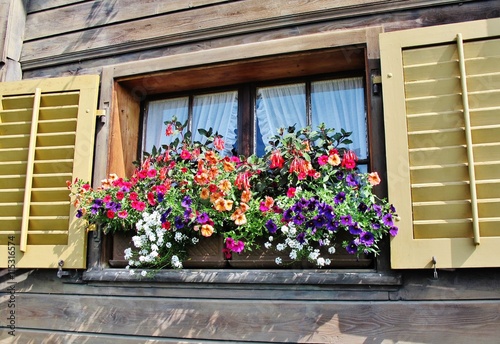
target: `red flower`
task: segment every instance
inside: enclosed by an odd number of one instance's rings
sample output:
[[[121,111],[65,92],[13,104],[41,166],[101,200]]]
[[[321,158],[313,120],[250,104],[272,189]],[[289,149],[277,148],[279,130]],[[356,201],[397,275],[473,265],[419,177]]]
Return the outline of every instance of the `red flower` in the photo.
[[[116,194],[117,201],[118,200],[122,200],[124,197],[124,192],[122,191],[118,191]]]
[[[287,197],[291,198],[295,196],[296,188],[294,187],[290,187],[287,192]]]
[[[347,151],[344,155],[343,159],[342,160],[341,166],[346,168],[347,169],[354,169],[356,166],[356,161],[359,159],[353,151]]]
[[[280,150],[277,149],[273,151],[273,152],[270,159],[271,159],[271,163],[270,168],[282,168],[284,163],[284,159],[281,154]]]
[[[173,135],[174,131],[173,129],[173,125],[171,123],[167,125],[166,131],[165,135],[166,133],[166,136],[170,136]]]
[[[132,201],[137,201],[138,199],[138,194],[135,192],[131,192],[129,195],[129,199]]]
[[[112,210],[108,210],[106,215],[108,215],[106,216],[110,219],[113,219],[115,216],[115,212]]]

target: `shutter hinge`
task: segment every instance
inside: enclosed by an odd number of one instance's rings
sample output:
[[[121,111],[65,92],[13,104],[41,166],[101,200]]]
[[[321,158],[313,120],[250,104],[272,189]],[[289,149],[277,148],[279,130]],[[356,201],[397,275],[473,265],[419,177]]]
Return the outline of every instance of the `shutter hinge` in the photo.
[[[372,91],[373,95],[379,95],[380,93],[380,86],[382,82],[381,74],[380,76],[378,72],[377,74],[372,74],[371,77],[371,81]]]
[[[107,113],[106,109],[102,110],[103,109],[100,109],[96,110],[96,116],[99,117],[100,120],[102,124],[106,123],[106,119]]]

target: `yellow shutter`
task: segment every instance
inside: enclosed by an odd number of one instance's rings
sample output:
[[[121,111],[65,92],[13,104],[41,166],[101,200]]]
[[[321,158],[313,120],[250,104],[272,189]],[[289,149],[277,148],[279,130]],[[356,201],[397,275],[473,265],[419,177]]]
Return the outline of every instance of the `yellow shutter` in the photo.
[[[500,267],[500,256],[497,252],[500,245],[500,19],[487,20],[387,33],[380,36],[389,195],[390,201],[395,204],[401,217],[399,234],[391,241],[391,263],[393,268],[418,268],[431,267],[434,256],[437,268],[478,267]]]
[[[79,76],[49,79],[37,79],[0,83],[0,267],[31,268],[57,268],[60,260],[64,260],[64,268],[86,268],[86,231],[75,217],[75,210],[70,201],[66,180],[73,180],[77,177],[86,180],[91,179],[96,114],[99,80],[99,76]]]

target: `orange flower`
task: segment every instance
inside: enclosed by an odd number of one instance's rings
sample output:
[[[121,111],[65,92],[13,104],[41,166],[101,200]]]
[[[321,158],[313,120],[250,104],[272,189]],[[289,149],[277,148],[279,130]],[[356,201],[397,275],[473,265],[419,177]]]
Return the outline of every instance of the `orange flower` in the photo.
[[[208,188],[204,188],[201,190],[200,197],[202,199],[208,199],[210,196],[210,192]]]
[[[226,192],[230,190],[232,186],[230,181],[228,179],[224,179],[219,183],[219,187],[222,191]]]
[[[381,180],[377,172],[373,172],[368,175],[368,181],[369,181],[371,185],[378,185],[381,181]]]
[[[235,168],[234,164],[229,161],[225,159],[223,161],[223,165],[224,171],[229,172],[231,172],[235,170]]]
[[[195,175],[194,180],[198,185],[204,185],[208,183],[209,181],[208,175],[206,172],[202,172],[202,173],[199,172]]]
[[[251,192],[248,190],[243,190],[241,197],[241,201],[246,203],[250,201],[251,197]]]
[[[281,151],[277,149],[272,152],[270,159],[271,161],[270,168],[282,168],[285,161],[281,154]]]
[[[232,209],[233,203],[233,201],[231,200],[226,200],[221,197],[217,199],[214,204],[216,210],[220,211],[220,212],[224,211],[228,211]]]
[[[231,220],[233,220],[234,221],[236,225],[242,225],[247,223],[247,220],[243,210],[241,208],[237,208],[233,214],[231,216]]]
[[[206,153],[205,151],[205,158],[209,163],[213,165],[217,163],[217,158],[215,152],[211,151],[207,151]]]
[[[246,190],[247,190],[250,188],[250,184],[249,180],[250,176],[250,172],[246,171],[238,174],[235,181],[235,185],[241,190],[242,188]]]
[[[340,165],[341,161],[340,156],[338,154],[334,153],[335,154],[331,154],[328,158],[328,163],[333,166],[337,166]]]
[[[308,152],[311,151],[310,144],[308,140],[304,140],[305,141],[302,141],[303,146],[304,144],[304,151]]]
[[[274,199],[272,197],[268,196],[266,196],[264,201],[264,205],[268,208],[270,209],[271,208],[274,206]]]
[[[214,230],[213,226],[212,226],[208,224],[203,224],[201,228],[201,234],[205,237],[209,237],[213,234]]]
[[[250,208],[248,204],[244,203],[240,203],[240,209],[244,212],[245,212]]]

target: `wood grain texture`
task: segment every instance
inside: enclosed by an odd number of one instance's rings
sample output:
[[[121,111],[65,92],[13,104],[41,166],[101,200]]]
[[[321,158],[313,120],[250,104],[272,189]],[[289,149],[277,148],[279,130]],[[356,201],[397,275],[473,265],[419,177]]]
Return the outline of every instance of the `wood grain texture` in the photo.
[[[16,316],[24,321],[22,327],[56,331],[115,334],[134,336],[155,336],[169,338],[208,340],[225,340],[241,342],[302,342],[327,343],[400,341],[422,343],[495,343],[500,333],[500,301],[439,302],[396,302],[392,301],[350,302],[326,301],[305,303],[293,301],[259,300],[235,300],[221,299],[199,300],[168,298],[76,296],[46,295],[23,294],[18,296],[18,306]],[[7,297],[2,297],[0,305],[4,306]]]
[[[208,6],[184,12],[177,12],[110,25],[95,27],[89,27],[85,31],[67,32],[62,40],[60,35],[24,42],[22,61],[26,67],[33,68],[48,64],[55,65],[77,59],[82,60],[119,54],[140,50],[155,48],[172,44],[185,43],[218,37],[272,29],[294,25],[366,15],[436,5],[458,3],[454,0],[371,1],[365,0],[352,0],[347,3],[339,0],[307,1],[296,0],[288,2],[286,6],[279,2],[272,1],[264,2],[257,0],[247,0],[227,3],[222,6]]]
[[[29,15],[25,36],[25,40],[31,40],[63,34],[69,32],[81,31],[89,28],[108,25],[176,12],[185,11],[190,11],[197,7],[208,6],[226,2],[235,1],[233,0],[193,0],[189,1],[181,0],[168,0],[170,1],[158,0],[141,1],[133,0],[120,0],[119,2],[106,0],[78,2],[71,6],[58,7]],[[60,25],[46,25],[54,18],[60,18]]]
[[[92,2],[92,0],[42,0],[44,1],[36,0],[32,0],[28,1],[28,8],[27,6],[28,13],[47,10],[59,7],[73,5],[84,2]]]

